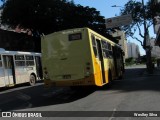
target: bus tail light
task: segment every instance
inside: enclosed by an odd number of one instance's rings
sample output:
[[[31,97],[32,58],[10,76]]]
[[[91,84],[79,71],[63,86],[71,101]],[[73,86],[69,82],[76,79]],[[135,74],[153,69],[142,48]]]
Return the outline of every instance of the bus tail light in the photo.
[[[44,79],[49,79],[49,77],[48,72],[46,67],[44,67]]]

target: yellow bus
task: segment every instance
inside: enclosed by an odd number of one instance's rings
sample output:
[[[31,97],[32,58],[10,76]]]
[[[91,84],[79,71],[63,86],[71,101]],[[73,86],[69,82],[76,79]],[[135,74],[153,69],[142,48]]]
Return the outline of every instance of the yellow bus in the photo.
[[[41,40],[42,58],[42,62],[44,81],[46,87],[59,86],[87,86],[91,85],[102,86],[110,82],[114,79],[116,79],[122,77],[124,69],[123,58],[123,52],[120,46],[117,44],[88,28],[75,28],[77,29],[72,29],[56,32],[42,37]]]

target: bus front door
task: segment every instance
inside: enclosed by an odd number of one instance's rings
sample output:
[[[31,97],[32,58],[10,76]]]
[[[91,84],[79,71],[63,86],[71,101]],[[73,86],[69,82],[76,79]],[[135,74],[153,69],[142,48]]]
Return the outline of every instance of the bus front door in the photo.
[[[5,78],[5,82],[6,86],[12,85],[15,84],[15,78],[14,67],[13,56],[3,55],[4,68]]]
[[[43,78],[42,75],[42,67],[41,60],[40,56],[35,56],[36,68],[37,75],[38,79],[42,79]]]

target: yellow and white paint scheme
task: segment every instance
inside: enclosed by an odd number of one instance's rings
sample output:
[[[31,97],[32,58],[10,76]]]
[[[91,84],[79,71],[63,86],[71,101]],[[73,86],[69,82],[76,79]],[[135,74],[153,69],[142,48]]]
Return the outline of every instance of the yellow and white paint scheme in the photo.
[[[111,53],[113,48],[115,47],[120,54],[122,53],[120,47],[116,44],[110,40],[104,37],[99,34],[88,28],[77,28],[75,29],[71,29],[57,32],[44,36],[41,38],[42,54],[42,59],[43,73],[45,86],[49,87],[54,86],[82,86],[91,85],[102,86],[105,84],[110,83],[109,78],[112,79],[118,78],[122,73],[123,62],[122,58],[118,59],[114,59],[114,57],[105,57],[104,52],[102,48],[102,39],[104,44],[105,42],[110,45],[110,49]],[[97,56],[94,49],[93,41],[95,41],[95,49],[97,49],[97,53],[98,55]],[[115,68],[115,61],[118,67]],[[118,75],[116,71],[116,69],[118,71]],[[100,59],[100,55],[101,53],[101,57]]]

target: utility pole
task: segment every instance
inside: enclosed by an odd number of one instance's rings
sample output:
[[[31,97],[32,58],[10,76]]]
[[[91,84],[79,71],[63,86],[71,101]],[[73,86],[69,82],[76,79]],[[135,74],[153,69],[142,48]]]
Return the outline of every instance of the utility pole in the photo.
[[[144,4],[144,0],[142,0],[143,13],[144,21],[144,39],[143,46],[146,52],[146,58],[147,62],[146,60],[147,72],[150,74],[154,73],[153,72],[153,66],[151,58],[151,47],[149,43],[150,43],[149,38],[150,40],[147,26],[146,19],[145,11]]]

